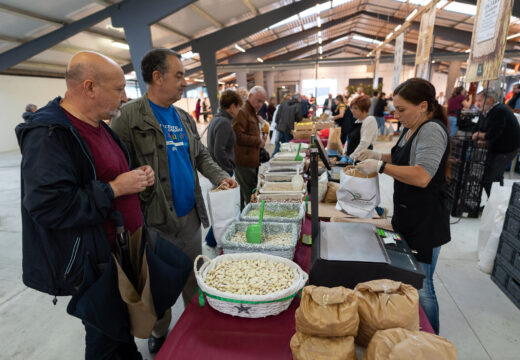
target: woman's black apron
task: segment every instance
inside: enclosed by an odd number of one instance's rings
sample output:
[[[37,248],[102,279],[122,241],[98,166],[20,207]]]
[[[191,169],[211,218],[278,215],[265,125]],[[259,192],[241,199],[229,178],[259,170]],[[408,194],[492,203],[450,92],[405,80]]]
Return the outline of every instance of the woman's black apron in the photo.
[[[347,146],[346,155],[349,156],[352,154],[359,144],[361,139],[361,130],[362,124],[361,122],[359,123],[354,123],[351,130],[348,134],[348,142]],[[369,149],[373,149],[372,143],[368,148]]]
[[[344,115],[341,119],[336,119],[335,121],[341,128],[341,136],[340,136],[342,144],[345,144],[347,137],[351,130],[355,120],[349,106],[347,106]],[[338,105],[333,113],[333,115],[339,115],[340,112],[339,105]]]
[[[449,135],[445,126],[439,120],[431,120],[442,126],[448,137],[448,144],[436,173],[426,188],[422,188],[406,184],[394,179],[394,192],[393,196],[394,212],[392,219],[392,227],[402,235],[415,255],[418,261],[431,264],[432,256],[432,249],[450,241],[450,213],[448,197],[446,190],[447,186],[445,174],[449,153]],[[396,145],[391,149],[392,165],[409,166],[411,147],[414,140],[425,121],[402,147],[398,146],[408,129],[404,130]]]

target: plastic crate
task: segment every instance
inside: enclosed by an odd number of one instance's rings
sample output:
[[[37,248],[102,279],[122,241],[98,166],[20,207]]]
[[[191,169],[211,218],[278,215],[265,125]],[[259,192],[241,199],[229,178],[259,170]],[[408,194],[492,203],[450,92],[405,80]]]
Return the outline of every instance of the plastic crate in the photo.
[[[509,264],[502,260],[500,256],[498,255],[495,262],[491,278],[495,283],[514,304],[520,309],[520,279],[515,273]]]
[[[514,206],[509,206],[507,211],[506,216],[504,221],[503,232],[507,232],[511,236],[517,239],[520,239],[520,209]]]
[[[505,230],[501,235],[500,241],[497,253],[509,264],[515,269],[517,269],[520,273],[520,239],[510,236]]]
[[[520,209],[520,183],[514,183],[512,189],[511,197],[510,200],[509,207],[515,207],[518,209]]]

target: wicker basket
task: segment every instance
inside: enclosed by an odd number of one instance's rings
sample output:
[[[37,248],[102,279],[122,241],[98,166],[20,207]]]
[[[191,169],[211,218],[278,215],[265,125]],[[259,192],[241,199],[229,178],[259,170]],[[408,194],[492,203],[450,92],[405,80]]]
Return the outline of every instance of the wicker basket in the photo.
[[[221,241],[221,245],[225,254],[236,253],[259,253],[279,256],[291,260],[293,259],[296,245],[299,238],[299,234],[301,226],[295,223],[268,222],[264,219],[265,222],[262,225],[262,232],[267,234],[288,233],[292,234],[290,244],[285,245],[264,243],[257,244],[243,243],[231,241],[236,232],[246,232],[247,227],[251,225],[251,222],[235,222],[230,225],[226,231]]]
[[[194,272],[199,288],[199,305],[204,306],[204,294],[211,307],[220,312],[231,315],[249,318],[259,318],[278,314],[287,309],[294,298],[305,285],[308,279],[308,275],[295,263],[289,260],[280,257],[257,253],[250,253],[248,254],[236,254],[222,255],[212,260],[203,255],[199,255],[194,262]],[[222,292],[206,285],[205,280],[207,274],[209,270],[213,269],[218,262],[229,260],[238,260],[241,259],[263,259],[278,262],[282,262],[294,269],[294,282],[292,286],[287,289],[264,295],[240,295]],[[198,270],[197,265],[201,258],[205,261]]]
[[[264,209],[277,211],[278,210],[298,210],[299,212],[297,218],[272,217],[268,217],[264,216],[263,221],[267,222],[290,223],[296,223],[300,227],[302,223],[305,216],[305,209],[303,203],[282,203],[272,202],[270,203],[266,203]],[[240,221],[252,221],[257,222],[260,218],[257,216],[247,216],[248,212],[253,209],[258,209],[261,205],[258,203],[249,203],[240,214]]]

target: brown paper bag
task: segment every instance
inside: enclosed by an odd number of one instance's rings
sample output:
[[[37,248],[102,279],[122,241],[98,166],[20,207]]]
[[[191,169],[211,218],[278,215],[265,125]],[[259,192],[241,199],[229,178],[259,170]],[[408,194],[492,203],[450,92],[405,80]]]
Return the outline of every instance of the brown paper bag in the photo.
[[[413,286],[387,279],[381,279],[358,284],[354,289],[358,298],[358,310],[360,319],[359,330],[356,339],[356,343],[366,346],[377,330],[383,330],[393,328],[405,328],[409,330],[419,330],[419,296],[417,291]]]
[[[302,297],[299,308],[295,311],[296,331],[310,335],[323,336],[356,336],[358,330],[359,320],[357,299],[353,290],[341,286],[332,288],[323,287],[319,287],[311,285],[304,288],[302,292]]]
[[[339,189],[339,183],[333,182],[328,182],[327,187],[327,191],[325,195],[324,202],[327,203],[336,203],[337,201],[336,191]]]
[[[429,333],[418,331],[412,331],[400,328],[393,328],[395,329],[381,330],[377,331],[370,342],[362,360],[415,360],[419,359],[424,360],[457,360],[457,352],[455,346],[446,339]]]
[[[355,350],[354,339],[352,336],[342,337],[317,337],[297,332],[291,339],[290,344],[292,355],[294,360],[357,360]]]
[[[327,150],[337,150],[340,154],[343,152],[343,148],[341,140],[341,130],[340,126],[330,130],[329,135],[327,147]]]

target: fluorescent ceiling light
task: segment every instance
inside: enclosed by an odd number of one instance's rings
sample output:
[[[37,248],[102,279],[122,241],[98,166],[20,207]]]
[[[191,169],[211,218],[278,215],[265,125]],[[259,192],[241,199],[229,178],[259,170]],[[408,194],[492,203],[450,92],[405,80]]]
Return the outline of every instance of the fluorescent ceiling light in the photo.
[[[242,48],[242,47],[237,44],[235,44],[235,48],[240,51],[242,52],[246,52],[246,50]]]
[[[318,15],[317,20],[317,27],[320,28],[321,26],[321,19]]]
[[[393,34],[393,32],[389,33],[386,37],[386,39],[389,39]]]
[[[352,39],[362,41],[379,45],[379,44],[383,43],[381,41],[373,39],[368,38],[363,36],[357,35],[353,35]]]
[[[290,17],[279,22],[275,24],[270,26],[269,29],[274,29],[284,25],[291,22],[299,20],[298,15],[294,15]]]
[[[318,43],[321,44],[322,44],[322,39],[320,36],[318,39]]]
[[[112,44],[112,46],[122,49],[129,50],[129,45],[125,43],[117,41],[113,41]]]
[[[181,54],[181,59],[183,60],[187,60],[199,55],[198,53],[193,53],[191,50],[185,53]]]
[[[263,63],[263,59],[262,59],[258,57],[257,60],[258,62]]]
[[[403,25],[399,25],[395,27],[394,31],[396,31],[397,32],[402,26]]]
[[[474,16],[476,15],[476,6],[474,5],[456,2],[452,2],[443,8],[446,10],[464,14]]]
[[[413,10],[412,13],[409,14],[405,20],[405,21],[409,21],[410,20],[414,17],[417,12],[417,8]]]
[[[323,49],[322,46],[319,46],[318,50],[319,54],[322,54],[323,53]]]
[[[202,83],[205,81],[202,79],[192,79],[193,81]]]
[[[470,48],[464,51],[466,53],[470,53],[471,49]]]
[[[322,36],[322,32],[320,31],[318,31],[318,36],[321,37]]]
[[[511,35],[507,37],[507,40],[509,40],[517,37],[520,36],[520,33],[516,33],[516,34]]]

